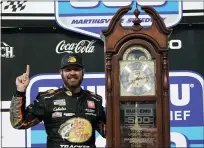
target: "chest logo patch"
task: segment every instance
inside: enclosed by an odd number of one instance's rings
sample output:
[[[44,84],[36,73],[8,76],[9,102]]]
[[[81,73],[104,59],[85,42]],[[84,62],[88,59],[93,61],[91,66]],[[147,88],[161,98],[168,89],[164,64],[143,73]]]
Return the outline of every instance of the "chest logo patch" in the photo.
[[[54,100],[53,103],[54,105],[65,106],[66,104],[66,103],[65,99],[62,99],[58,100]]]
[[[55,107],[54,106],[53,111],[65,111],[67,109],[64,107]]]
[[[95,105],[94,101],[87,100],[88,109],[89,108],[95,109]]]
[[[58,131],[62,138],[67,140],[68,141],[76,143],[82,143],[87,141],[92,135],[92,127],[91,123],[87,120],[82,118],[71,118],[61,125]]]

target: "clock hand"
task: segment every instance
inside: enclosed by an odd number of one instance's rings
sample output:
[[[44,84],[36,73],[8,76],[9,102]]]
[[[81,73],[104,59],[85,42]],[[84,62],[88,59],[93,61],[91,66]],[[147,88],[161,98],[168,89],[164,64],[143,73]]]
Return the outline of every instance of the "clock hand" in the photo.
[[[135,79],[139,80],[144,79],[147,77],[138,77]]]

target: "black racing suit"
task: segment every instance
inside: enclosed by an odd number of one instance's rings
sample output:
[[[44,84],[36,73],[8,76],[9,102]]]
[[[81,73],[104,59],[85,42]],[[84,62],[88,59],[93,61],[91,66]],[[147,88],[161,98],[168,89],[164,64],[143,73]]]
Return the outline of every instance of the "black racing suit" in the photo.
[[[102,105],[102,97],[91,92],[86,90],[81,89],[80,93],[72,94],[64,87],[57,90],[52,90],[41,93],[38,94],[34,102],[27,107],[25,107],[25,102],[26,100],[25,93],[19,92],[17,91],[13,97],[11,102],[10,113],[10,121],[14,129],[26,129],[31,127],[43,121],[47,135],[47,148],[67,148],[71,147],[76,148],[80,147],[81,148],[95,148],[95,129],[105,138],[105,130],[106,118],[104,109]]]

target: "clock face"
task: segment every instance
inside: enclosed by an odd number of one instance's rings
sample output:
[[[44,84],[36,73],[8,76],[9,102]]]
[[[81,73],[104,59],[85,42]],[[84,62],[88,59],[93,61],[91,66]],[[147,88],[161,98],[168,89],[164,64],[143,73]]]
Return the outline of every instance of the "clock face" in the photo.
[[[144,48],[141,46],[136,45],[129,47],[125,52],[123,55],[123,60],[151,60],[151,56],[149,52]]]
[[[131,62],[125,61],[121,61],[121,62],[120,81],[122,89],[126,92],[130,94],[132,94],[136,96],[149,95],[154,94],[155,82],[154,63],[154,61],[135,61]]]

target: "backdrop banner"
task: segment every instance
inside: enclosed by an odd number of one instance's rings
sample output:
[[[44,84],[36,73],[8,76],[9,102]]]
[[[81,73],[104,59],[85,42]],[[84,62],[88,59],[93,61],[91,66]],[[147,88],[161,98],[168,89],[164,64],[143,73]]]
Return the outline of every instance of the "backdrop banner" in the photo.
[[[27,99],[27,104],[31,103],[35,98],[39,91],[44,91],[51,88],[57,89],[62,85],[62,81],[59,72],[61,57],[67,53],[74,53],[81,54],[84,60],[85,68],[85,77],[82,85],[84,89],[87,89],[97,93],[104,98],[105,94],[104,55],[104,49],[102,40],[63,30],[60,30],[52,32],[47,31],[44,29],[35,28],[37,33],[32,33],[36,31],[31,29],[25,33],[21,31],[13,33],[3,31],[1,46],[1,66],[2,70],[1,83],[3,87],[1,89],[1,98],[3,111],[2,116],[2,137],[2,147],[44,147],[46,142],[46,134],[44,128],[43,123],[37,125],[27,130],[16,130],[11,127],[9,120],[9,107],[12,96],[15,90],[15,78],[24,72],[28,63],[31,67],[31,80],[26,93]],[[203,91],[204,79],[203,81],[204,70],[201,64],[204,53],[204,42],[202,42],[202,34],[204,34],[204,29],[175,29],[170,37],[169,41],[170,55],[169,53],[170,63],[170,104],[171,126],[171,141],[172,147],[204,147],[204,100]],[[97,138],[96,143],[97,147],[105,147],[105,140],[97,133]],[[105,107],[105,98],[103,104]]]
[[[103,43],[101,40],[89,37],[66,31],[58,33],[44,33],[42,28],[42,33],[23,33],[19,31],[19,33],[3,33],[2,36],[1,49],[2,75],[1,80],[2,88],[2,92],[1,97],[2,101],[11,101],[11,96],[14,91],[15,83],[15,78],[20,75],[24,73],[26,68],[26,64],[29,64],[31,68],[31,76],[37,75],[43,73],[51,73],[55,72],[58,73],[60,68],[60,64],[62,56],[68,53],[74,53],[81,54],[84,60],[85,70],[87,72],[104,72],[104,54]],[[38,30],[37,28],[34,30]]]

